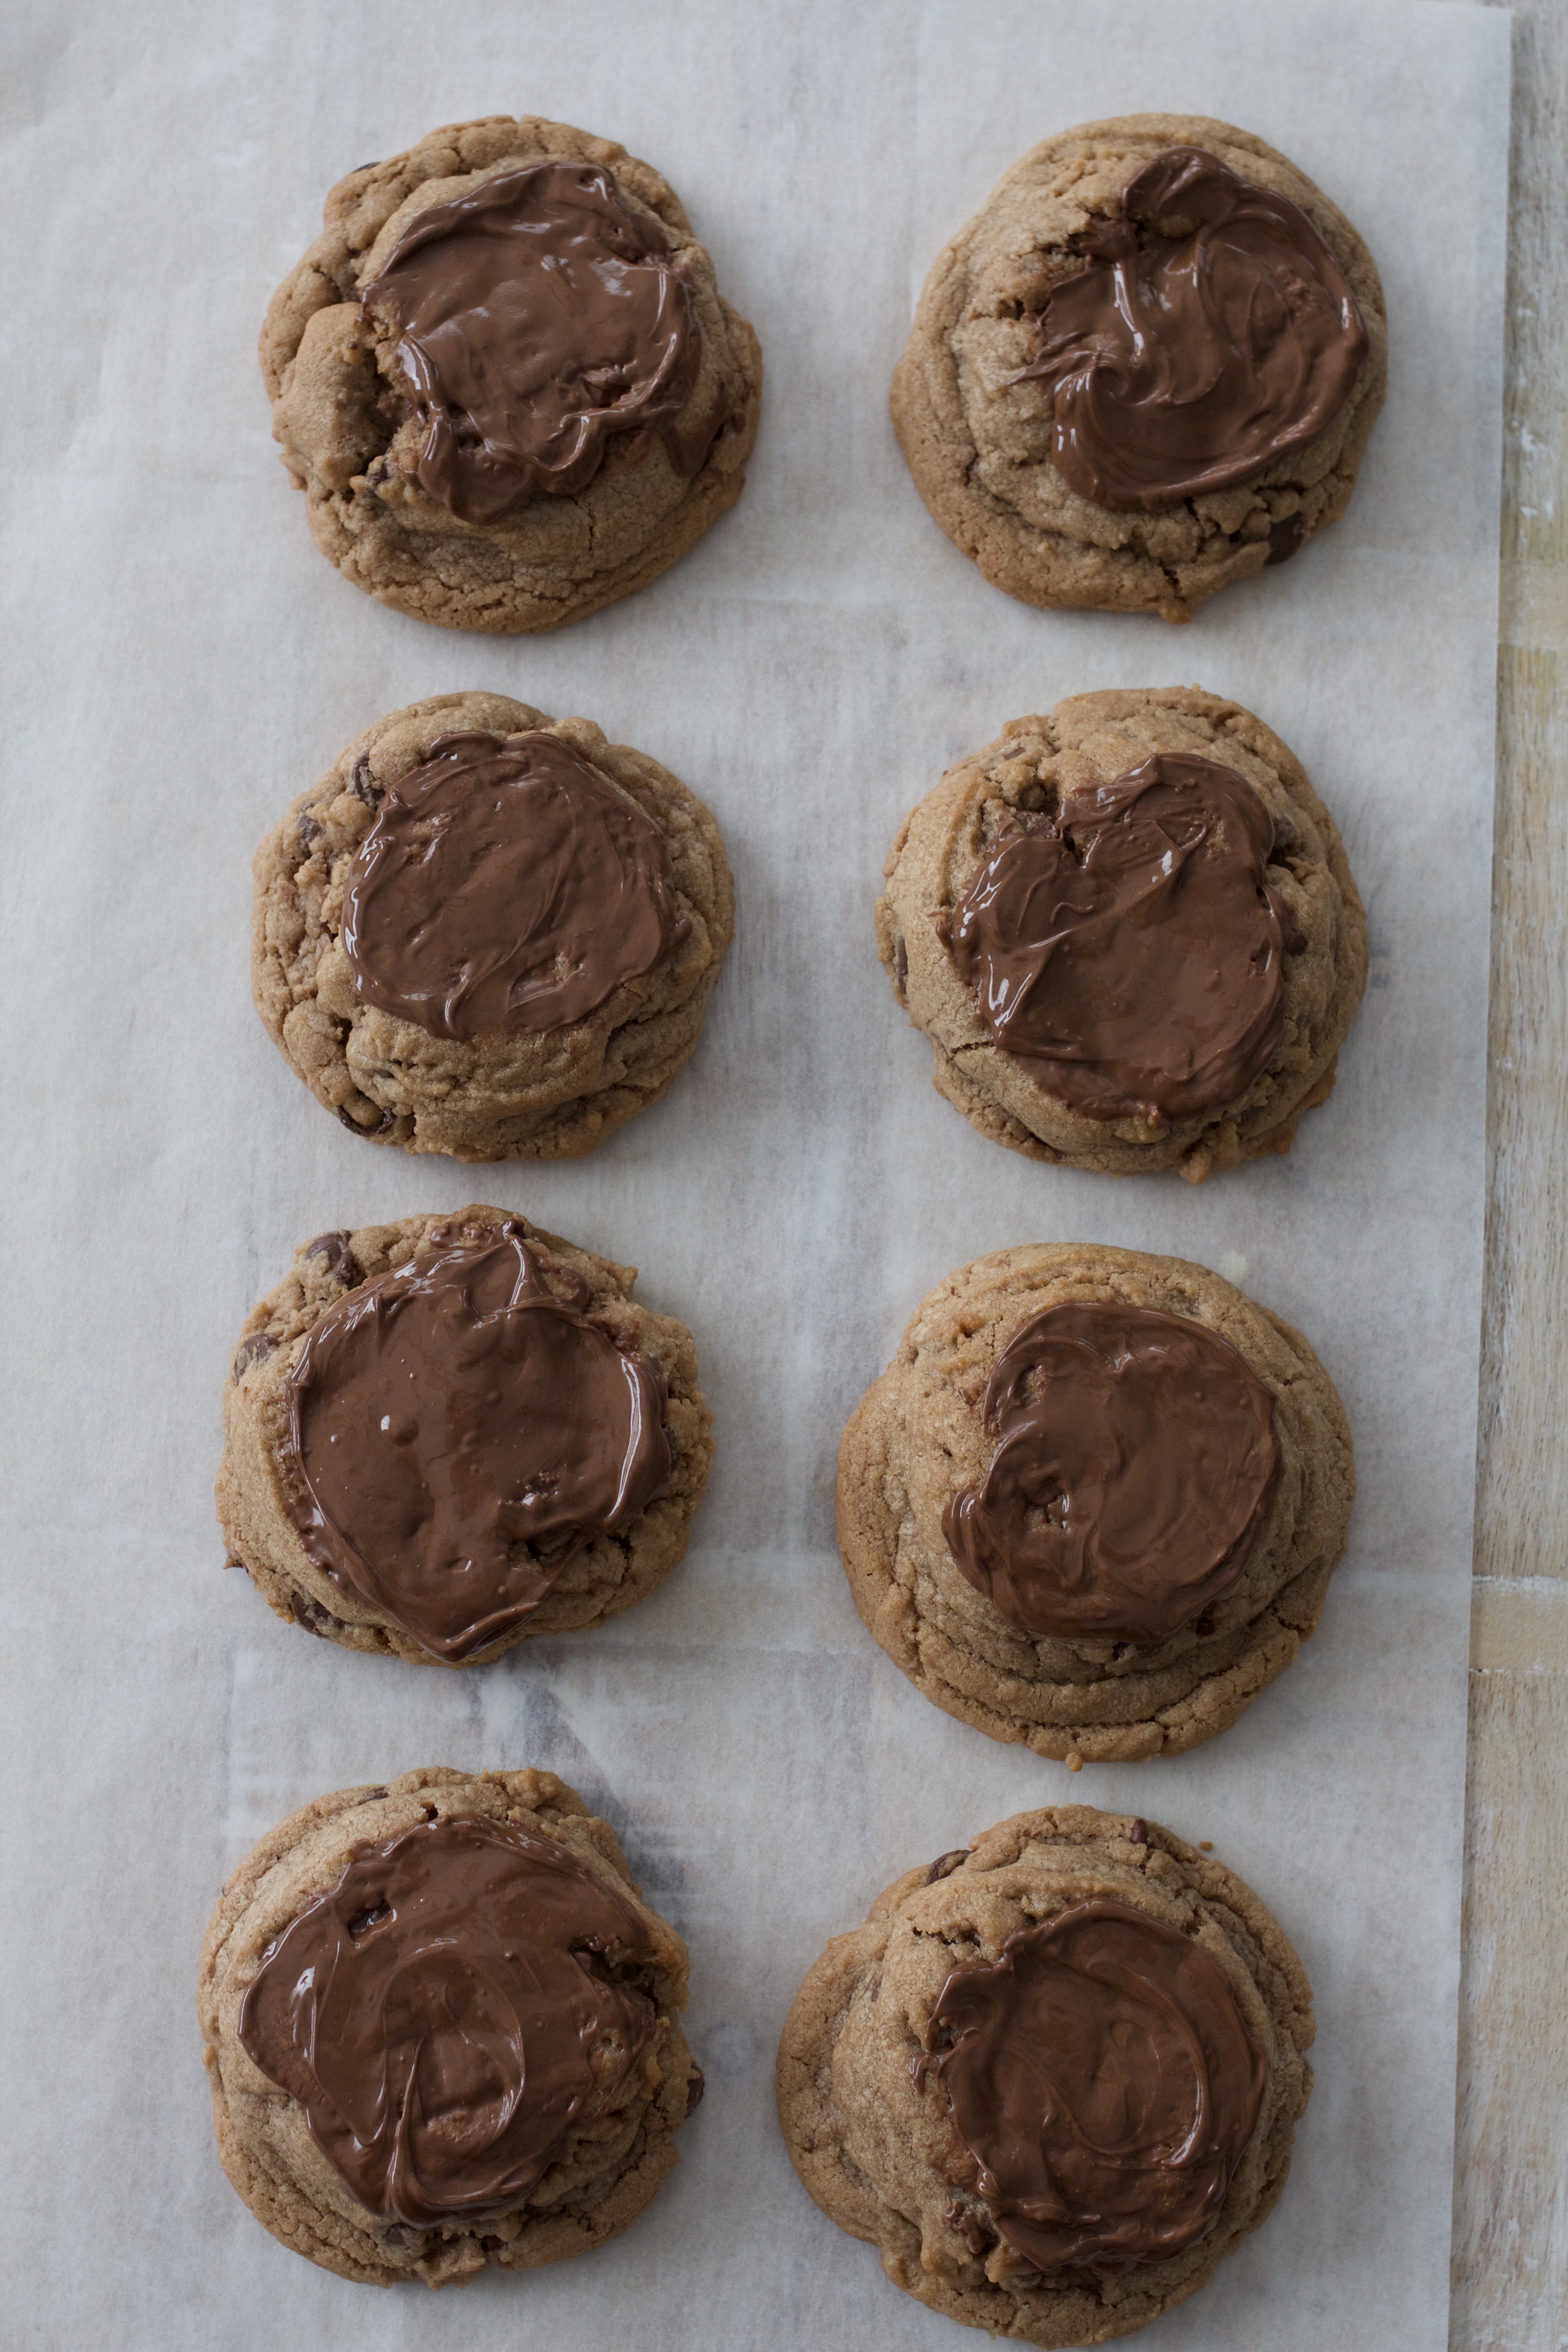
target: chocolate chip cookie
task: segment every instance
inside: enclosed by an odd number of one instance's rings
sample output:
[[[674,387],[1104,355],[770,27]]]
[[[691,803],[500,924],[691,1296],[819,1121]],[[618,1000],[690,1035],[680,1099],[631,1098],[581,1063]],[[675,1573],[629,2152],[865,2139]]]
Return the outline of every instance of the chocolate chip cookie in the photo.
[[[886,862],[887,889],[876,910],[879,950],[900,1002],[934,1046],[936,1087],[987,1138],[1035,1159],[1118,1175],[1171,1170],[1194,1183],[1251,1158],[1289,1150],[1301,1113],[1326,1099],[1368,972],[1366,919],[1338,830],[1294,754],[1243,707],[1196,688],[1107,691],[1068,698],[1047,717],[1024,717],[948,773],[904,823]]]
[[[778,2112],[793,2163],[816,2203],[844,2231],[878,2247],[888,2278],[948,2318],[1046,2348],[1098,2344],[1135,2331],[1194,2293],[1275,2205],[1288,2175],[1293,2130],[1311,2091],[1312,1995],[1298,1958],[1268,1909],[1235,1874],[1156,1824],[1070,1806],[1015,1815],[961,1849],[904,1873],[874,1904],[864,1926],[832,1941],[806,1978],[784,2027],[778,2060]]]
[[[324,231],[272,298],[259,354],[285,465],[306,496],[312,536],[345,577],[388,606],[444,626],[493,633],[535,633],[583,616],[648,583],[683,554],[738,498],[756,432],[762,371],[757,337],[718,292],[711,261],[666,180],[614,142],[542,118],[499,116],[438,129],[405,153],[352,171],[327,196]]]
[[[733,891],[722,840],[709,810],[670,772],[580,718],[559,721],[501,695],[470,692],[433,697],[376,720],[293,805],[256,853],[251,974],[256,1007],[291,1067],[355,1136],[468,1161],[580,1157],[662,1096],[692,1052],[733,928]]]
[[[640,1898],[613,1832],[556,1776],[530,1770],[472,1776],[433,1767],[314,1800],[274,1828],[226,1882],[210,1922],[200,1964],[199,2012],[221,2161],[242,2200],[279,2242],[344,2278],[372,2283],[463,2284],[486,2266],[524,2271],[589,2251],[623,2232],[679,2161],[673,2136],[702,2092],[679,2020],[687,2000],[688,1956],[680,1937]]]
[[[500,1210],[477,1205],[455,1213],[322,1234],[302,1245],[292,1271],[247,1317],[223,1396],[226,1444],[216,1495],[228,1549],[278,1615],[351,1648],[453,1667],[481,1662],[536,1635],[591,1628],[647,1597],[682,1559],[713,1452],[690,1333],[632,1300],[636,1269],[612,1264]]]
[[[1330,1578],[1344,1549],[1355,1479],[1349,1426],[1334,1386],[1300,1333],[1205,1268],[1179,1260],[1086,1244],[1003,1250],[956,1270],[920,1304],[891,1365],[850,1415],[838,1452],[837,1535],[855,1602],[867,1629],[923,1696],[963,1722],[1070,1765],[1182,1753],[1224,1731],[1291,1662],[1319,1622]]]
[[[993,583],[1028,604],[1143,612],[1183,622],[1215,590],[1288,560],[1345,509],[1385,388],[1387,336],[1383,290],[1370,253],[1348,220],[1292,163],[1248,132],[1206,119],[1148,113],[1079,126],[1044,141],[1017,162],[931,268],[891,390],[892,421],[917,486],[934,519]]]

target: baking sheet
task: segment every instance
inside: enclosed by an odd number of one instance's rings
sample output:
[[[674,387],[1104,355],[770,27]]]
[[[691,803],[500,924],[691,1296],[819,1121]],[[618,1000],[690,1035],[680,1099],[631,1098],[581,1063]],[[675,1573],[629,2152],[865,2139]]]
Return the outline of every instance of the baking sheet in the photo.
[[[1215,1848],[1277,1910],[1317,1989],[1317,2086],[1281,2208],[1150,2347],[1437,2352],[1445,2346],[1483,1156],[1509,19],[1464,5],[1006,0],[793,5],[155,5],[36,4],[13,14],[4,148],[8,383],[2,593],[12,675],[5,937],[7,1438],[5,1681],[6,2346],[197,2352],[312,2343],[769,2347],[973,2341],[895,2291],[798,2189],[772,2119],[776,2032],[804,1969],[897,1872],[1023,1807],[1068,1800],[1142,1811]],[[1090,1239],[1200,1258],[1305,1328],[1346,1398],[1362,1475],[1351,1552],[1304,1657],[1218,1742],[1174,1763],[1067,1769],[988,1741],[921,1701],[858,1626],[831,1540],[833,1454],[841,1422],[931,1283],[980,1252],[1030,1239]],[[557,1769],[616,1823],[646,1890],[692,1945],[691,2036],[710,2082],[674,2179],[626,2238],[589,2260],[442,2296],[355,2288],[278,2248],[226,2186],[211,2143],[192,1997],[196,1948],[221,1877],[282,1812],[317,1792],[428,1762]],[[341,172],[448,120],[527,108],[613,134],[668,173],[767,353],[764,426],[741,507],[656,587],[553,640],[500,643],[437,633],[360,597],[317,556],[274,455],[252,350],[262,310]],[[1022,148],[1082,119],[1152,108],[1221,115],[1280,146],[1352,215],[1375,251],[1390,302],[1392,386],[1349,517],[1293,564],[1218,599],[1192,626],[1027,612],[988,587],[925,517],[886,425],[885,385],[927,263]],[[1308,1118],[1294,1153],[1191,1190],[1038,1169],[985,1144],[941,1100],[872,956],[869,908],[895,825],[949,761],[1068,691],[1179,680],[1236,695],[1284,734],[1338,815],[1372,916],[1373,979],[1331,1105]],[[695,1331],[720,1451],[689,1560],[650,1602],[605,1629],[458,1675],[353,1656],[280,1626],[223,1559],[211,1506],[221,1379],[241,1318],[310,1233],[479,1197],[642,1266],[641,1296]],[[248,853],[289,798],[382,710],[471,684],[590,717],[674,767],[720,815],[740,885],[741,930],[697,1056],[668,1097],[582,1166],[476,1171],[369,1150],[321,1114],[269,1045],[247,1003]]]

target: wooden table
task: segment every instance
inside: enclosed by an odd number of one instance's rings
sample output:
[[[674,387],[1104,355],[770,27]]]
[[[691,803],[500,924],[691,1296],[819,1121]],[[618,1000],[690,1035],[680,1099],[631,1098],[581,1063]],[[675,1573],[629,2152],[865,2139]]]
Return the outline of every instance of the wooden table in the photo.
[[[1568,1344],[1568,0],[1514,0],[1513,93],[1489,1106],[1489,1180],[1472,1643],[1451,2331],[1452,2352],[1561,2352],[1568,2344],[1568,1908],[1561,1841],[1568,1821],[1568,1451],[1559,1351]]]

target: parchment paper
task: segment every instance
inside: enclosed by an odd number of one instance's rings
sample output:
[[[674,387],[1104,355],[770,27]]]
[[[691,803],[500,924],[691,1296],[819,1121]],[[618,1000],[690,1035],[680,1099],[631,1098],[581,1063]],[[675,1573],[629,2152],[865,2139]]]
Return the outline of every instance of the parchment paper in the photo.
[[[4,1987],[6,2346],[195,2352],[354,2341],[359,2347],[955,2347],[968,2338],[896,2292],[798,2189],[772,2118],[775,2036],[804,1969],[897,1872],[1025,1806],[1074,1799],[1144,1811],[1238,1868],[1296,1939],[1318,1992],[1317,2086],[1281,2208],[1150,2347],[1441,2352],[1446,2315],[1482,1175],[1509,20],[1495,9],[1331,0],[985,0],[802,6],[153,3],[36,5],[13,16],[5,143],[5,647],[12,672],[5,856],[7,1533]],[[1223,1738],[1181,1761],[1068,1772],[948,1720],[910,1690],[855,1620],[831,1538],[836,1437],[924,1290],[954,1264],[1016,1241],[1085,1238],[1187,1255],[1215,1266],[1308,1332],[1346,1398],[1362,1475],[1351,1554],[1303,1659]],[[211,2143],[192,1997],[198,1941],[222,1876],[281,1813],[315,1793],[428,1761],[556,1768],[615,1822],[647,1891],[691,1942],[693,2041],[710,2081],[675,2178],[626,2238],[591,2259],[439,2297],[343,2284],[278,2247],[226,2186]],[[741,507],[656,587],[552,641],[466,639],[380,610],[321,561],[273,453],[253,344],[269,291],[313,236],[330,183],[447,120],[528,108],[611,133],[668,173],[767,352],[764,428]],[[1345,207],[1373,246],[1390,300],[1392,386],[1349,518],[1290,565],[1220,598],[1192,626],[1028,612],[989,588],[925,516],[886,424],[886,383],[928,262],[1026,144],[1081,120],[1153,107],[1227,117],[1280,146]],[[1180,680],[1234,694],[1284,734],[1338,815],[1372,915],[1373,978],[1331,1105],[1308,1118],[1294,1152],[1191,1190],[1041,1170],[983,1142],[941,1099],[873,957],[869,909],[896,824],[952,760],[1070,690]],[[641,1295],[695,1330],[720,1452],[689,1560],[652,1601],[603,1631],[458,1675],[353,1656],[277,1623],[224,1557],[211,1507],[221,1382],[241,1317],[310,1234],[479,1196],[643,1266]],[[324,1116],[272,1049],[247,1002],[248,854],[288,800],[382,710],[474,683],[595,719],[675,768],[719,814],[740,883],[741,931],[698,1055],[668,1099],[581,1166],[477,1171],[370,1149]]]

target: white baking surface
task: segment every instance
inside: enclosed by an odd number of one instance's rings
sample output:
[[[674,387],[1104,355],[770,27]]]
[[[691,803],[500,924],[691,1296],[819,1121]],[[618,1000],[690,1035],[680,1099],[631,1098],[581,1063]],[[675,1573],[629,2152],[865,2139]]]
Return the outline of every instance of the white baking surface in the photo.
[[[775,2036],[804,1969],[897,1872],[1023,1807],[1076,1800],[1141,1811],[1214,1846],[1278,1911],[1318,1991],[1317,2084],[1282,2206],[1203,2294],[1149,2334],[1150,2352],[1441,2352],[1446,2315],[1482,1175],[1509,21],[1452,5],[1013,0],[777,7],[682,5],[13,1],[1,166],[5,196],[4,649],[10,667],[5,936],[7,1437],[1,2019],[7,2352],[214,2352],[353,2340],[359,2347],[948,2347],[974,2340],[897,2293],[798,2189],[772,2117]],[[1309,1652],[1232,1731],[1194,1757],[1077,1775],[947,1720],[909,1688],[855,1620],[831,1538],[835,1439],[922,1293],[955,1263],[1014,1242],[1083,1238],[1193,1255],[1305,1328],[1350,1408],[1362,1477],[1351,1551]],[[691,2036],[710,2082],[675,2177],[626,2238],[588,2260],[441,2296],[352,2286],[279,2248],[227,2189],[213,2149],[193,2011],[195,1952],[220,1880],[274,1819],[315,1793],[427,1762],[556,1768],[615,1821],[645,1888],[692,1945]],[[527,108],[613,134],[668,173],[767,352],[763,433],[740,509],[656,587],[553,640],[498,642],[435,632],[359,596],[317,556],[274,453],[252,350],[268,294],[315,233],[327,185],[447,120]],[[1223,116],[1281,147],[1343,205],[1373,246],[1390,300],[1392,387],[1349,518],[1293,564],[1220,598],[1192,625],[1031,613],[989,588],[925,517],[887,427],[884,390],[925,266],[1022,148],[1078,121],[1152,107]],[[950,761],[1071,690],[1197,679],[1257,709],[1299,752],[1340,821],[1372,915],[1373,979],[1330,1107],[1309,1116],[1295,1152],[1192,1190],[1042,1170],[985,1144],[942,1101],[872,955],[869,905],[895,825]],[[221,1379],[243,1315],[311,1233],[481,1197],[642,1266],[642,1295],[695,1330],[720,1450],[689,1559],[650,1603],[603,1631],[458,1675],[352,1656],[278,1623],[223,1557],[211,1507]],[[384,709],[475,684],[594,719],[674,767],[720,815],[739,881],[741,931],[698,1055],[668,1099],[581,1166],[468,1171],[356,1142],[289,1075],[247,1002],[248,853],[288,801]]]

